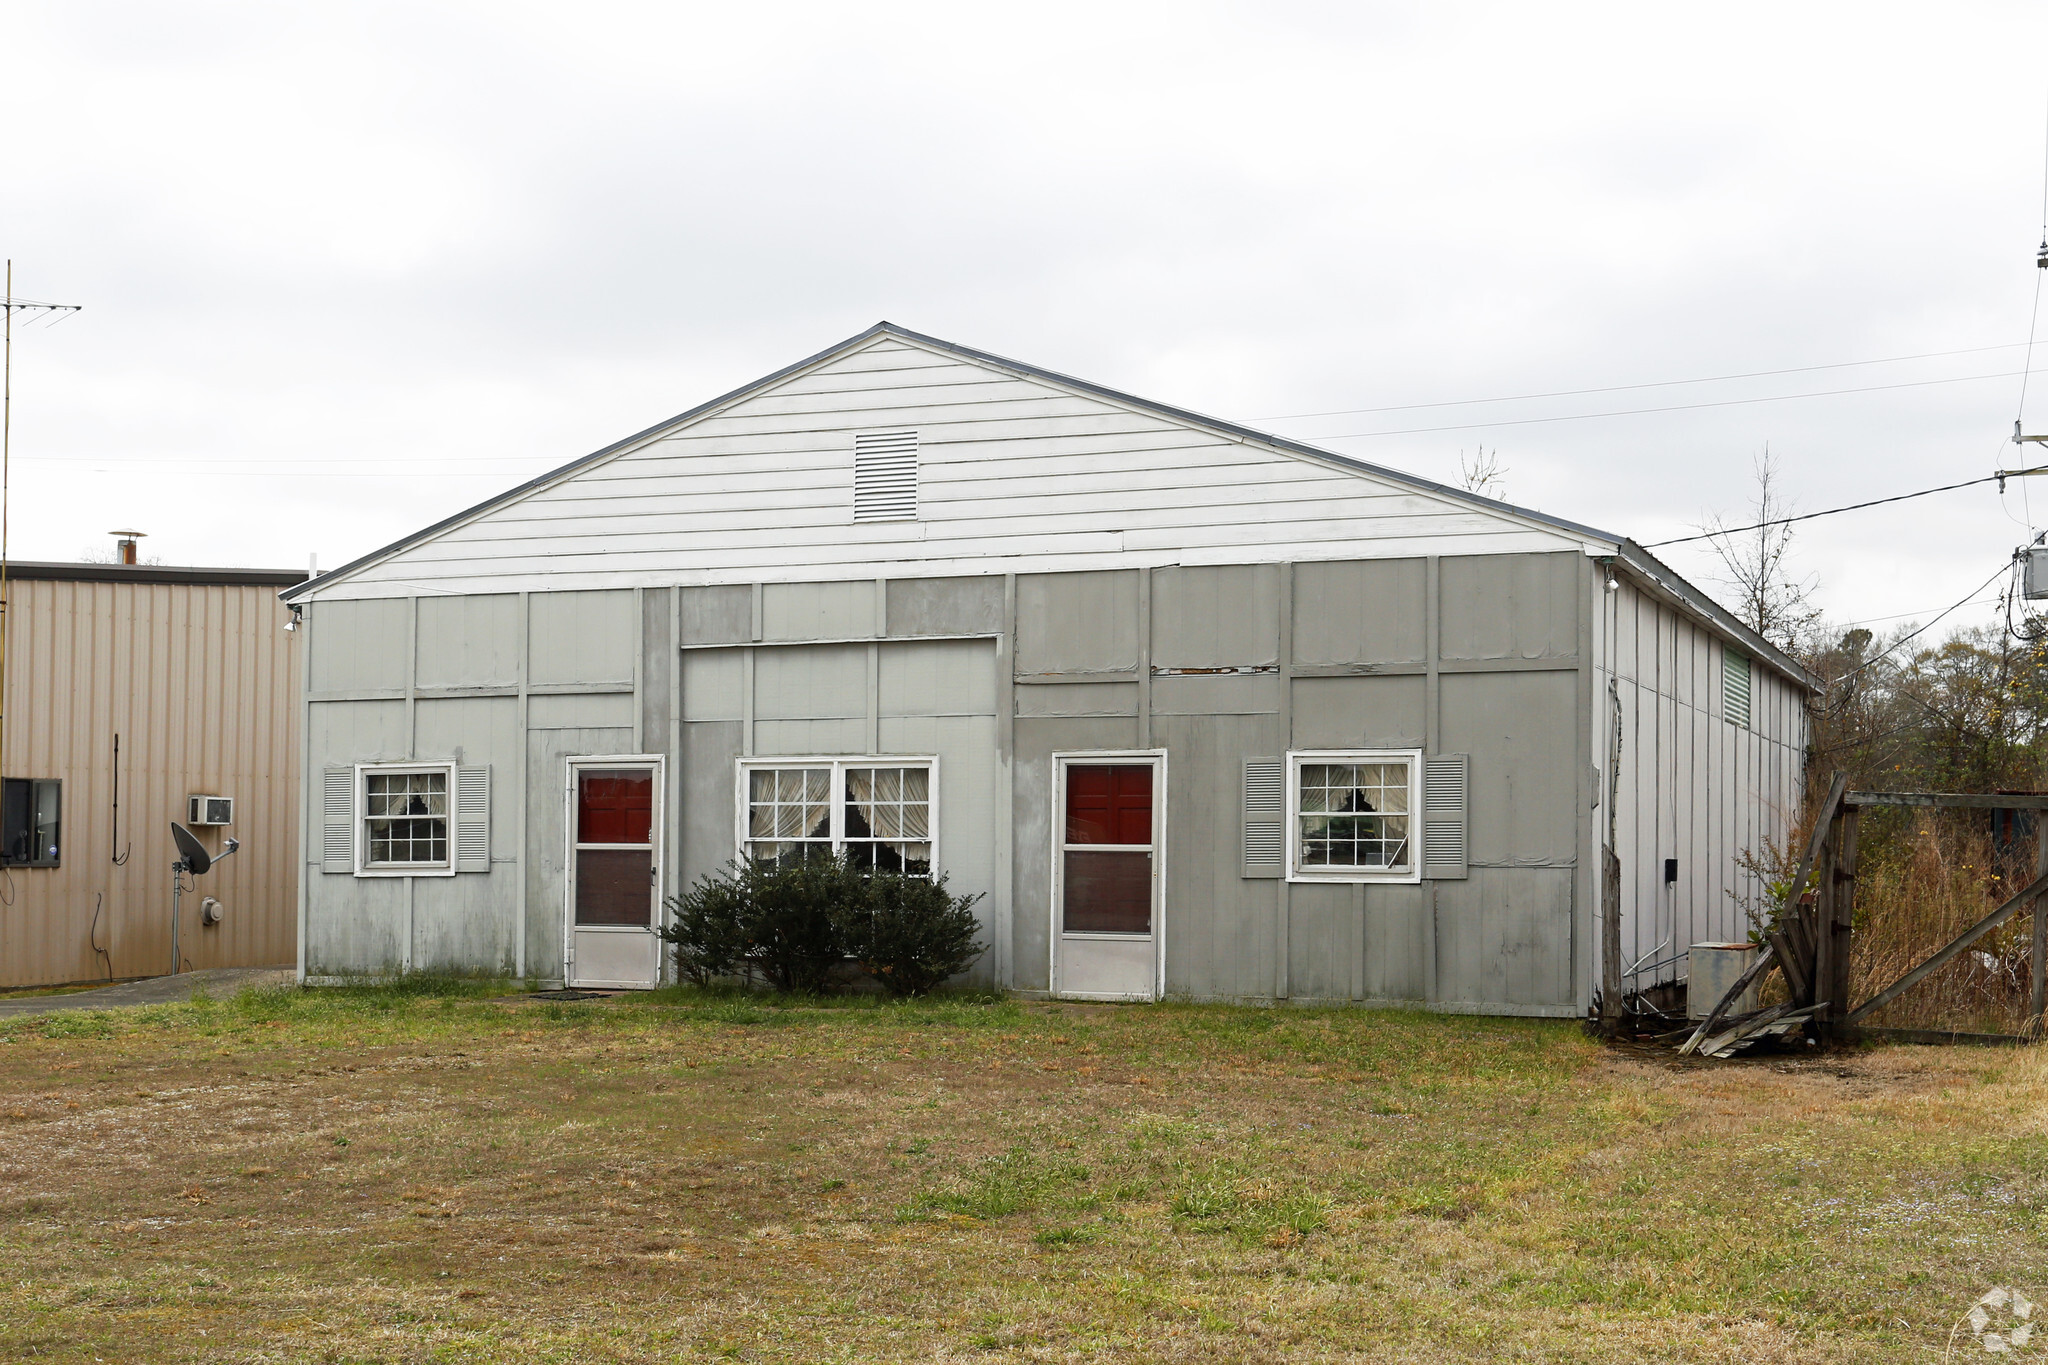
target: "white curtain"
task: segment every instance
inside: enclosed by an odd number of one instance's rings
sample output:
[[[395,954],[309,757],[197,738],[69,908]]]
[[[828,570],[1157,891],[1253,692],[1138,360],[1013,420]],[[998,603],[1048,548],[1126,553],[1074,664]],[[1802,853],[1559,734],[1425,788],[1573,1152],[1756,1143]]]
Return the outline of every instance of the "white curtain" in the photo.
[[[849,768],[847,772],[847,801],[857,810],[875,838],[891,842],[924,843],[930,838],[930,770],[922,768]]]

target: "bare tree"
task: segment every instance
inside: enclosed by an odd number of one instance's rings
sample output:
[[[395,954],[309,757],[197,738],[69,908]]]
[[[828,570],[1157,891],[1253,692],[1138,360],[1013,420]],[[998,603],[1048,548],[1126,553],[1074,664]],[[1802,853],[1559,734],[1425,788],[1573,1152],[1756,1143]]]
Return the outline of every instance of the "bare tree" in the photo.
[[[1790,555],[1795,533],[1790,525],[1768,525],[1793,515],[1792,503],[1781,493],[1778,462],[1766,446],[1753,462],[1754,492],[1746,522],[1752,529],[1727,531],[1724,519],[1717,515],[1699,527],[1714,536],[1710,542],[1721,564],[1718,580],[1737,595],[1736,613],[1745,624],[1772,643],[1790,652],[1798,649],[1802,635],[1817,623],[1822,613],[1810,601],[1818,583],[1817,576],[1799,576],[1793,571]]]
[[[1480,445],[1475,456],[1469,459],[1461,449],[1459,458],[1460,484],[1466,491],[1504,501],[1506,497],[1505,477],[1510,471],[1499,464],[1498,448],[1490,452]]]

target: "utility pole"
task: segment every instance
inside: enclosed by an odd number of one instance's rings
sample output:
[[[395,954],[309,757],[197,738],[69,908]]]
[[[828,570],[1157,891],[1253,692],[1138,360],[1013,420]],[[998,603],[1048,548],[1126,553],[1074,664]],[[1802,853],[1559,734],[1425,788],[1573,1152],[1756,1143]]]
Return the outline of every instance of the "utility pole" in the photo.
[[[4,775],[5,719],[8,665],[7,646],[9,629],[8,566],[8,511],[11,447],[11,368],[13,323],[17,310],[31,316],[40,314],[54,321],[83,307],[16,299],[12,292],[12,258],[6,261],[4,297],[0,297],[0,312],[4,315],[4,359],[0,359],[0,775]]]

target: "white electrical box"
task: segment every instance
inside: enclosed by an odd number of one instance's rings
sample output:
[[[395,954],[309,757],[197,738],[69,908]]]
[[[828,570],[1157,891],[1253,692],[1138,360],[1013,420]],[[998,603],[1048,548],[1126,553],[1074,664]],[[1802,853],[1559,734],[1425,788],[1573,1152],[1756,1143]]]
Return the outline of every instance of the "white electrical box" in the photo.
[[[188,819],[186,823],[191,826],[225,826],[233,823],[234,798],[210,795],[190,795],[188,799]]]
[[[2048,546],[2038,545],[2026,548],[2023,575],[2023,596],[2030,600],[2048,599]]]

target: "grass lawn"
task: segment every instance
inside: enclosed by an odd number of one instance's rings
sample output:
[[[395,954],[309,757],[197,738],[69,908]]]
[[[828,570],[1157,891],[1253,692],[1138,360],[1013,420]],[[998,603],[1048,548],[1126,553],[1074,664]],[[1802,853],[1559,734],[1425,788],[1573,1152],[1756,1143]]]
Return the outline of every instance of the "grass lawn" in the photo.
[[[2048,1285],[2048,1060],[2035,1053],[1906,1047],[1792,1060],[1690,1065],[1602,1051],[1567,1024],[1370,1012],[952,1002],[791,1007],[687,995],[570,1006],[425,983],[420,989],[250,993],[230,1001],[0,1020],[0,1359],[11,1361],[1172,1360],[1918,1362],[1942,1359],[1957,1319],[1992,1285]]]

